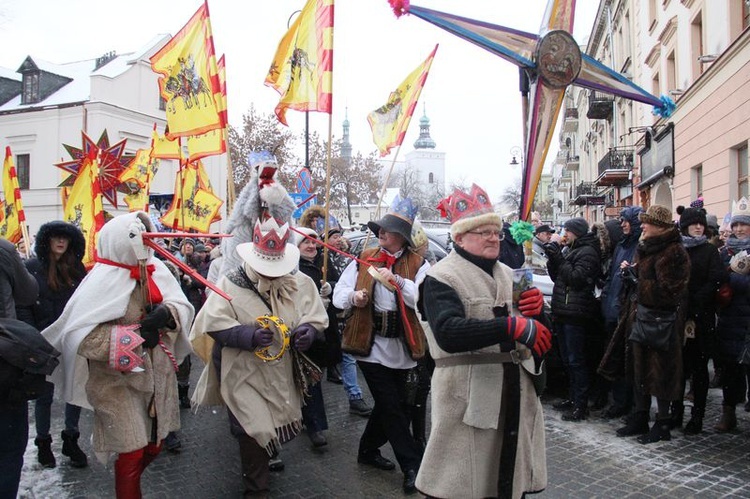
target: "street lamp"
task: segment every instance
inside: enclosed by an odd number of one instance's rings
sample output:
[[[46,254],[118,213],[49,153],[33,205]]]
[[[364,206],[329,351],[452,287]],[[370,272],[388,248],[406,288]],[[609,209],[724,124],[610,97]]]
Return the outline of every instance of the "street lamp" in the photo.
[[[510,161],[509,165],[515,168],[515,167],[523,162],[522,151],[520,147],[516,146],[515,146],[511,148],[510,153],[512,157],[511,161]],[[521,162],[519,162],[517,158],[521,158]]]

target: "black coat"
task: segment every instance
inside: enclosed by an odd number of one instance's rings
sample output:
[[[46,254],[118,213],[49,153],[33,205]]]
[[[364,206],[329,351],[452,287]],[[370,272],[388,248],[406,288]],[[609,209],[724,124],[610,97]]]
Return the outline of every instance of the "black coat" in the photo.
[[[568,324],[590,325],[591,321],[598,318],[599,305],[594,294],[594,289],[601,273],[601,255],[599,241],[594,234],[588,233],[575,240],[566,254],[560,252],[550,253],[547,265],[550,277],[554,281],[553,294],[551,303],[552,313],[555,321]]]
[[[717,334],[719,359],[725,362],[738,363],[745,345],[745,339],[750,327],[750,275],[743,275],[730,270],[725,277],[732,290],[731,300],[727,306],[718,310]],[[733,250],[725,246],[721,251],[720,255],[724,268],[728,269],[731,258],[734,254]]]
[[[726,277],[719,252],[715,246],[707,241],[699,245],[686,248],[690,261],[690,278],[688,284],[688,295],[686,299],[685,318],[694,320],[697,326],[696,339],[700,341],[702,349],[706,351],[710,347],[709,336],[713,335],[715,322],[716,306],[715,298],[720,283]]]
[[[338,331],[338,319],[337,314],[338,310],[330,302],[327,308],[327,313],[329,321],[329,326],[324,332],[324,341],[316,341],[307,353],[311,360],[316,363],[319,367],[331,367],[341,362],[342,355],[341,350],[341,342]],[[299,264],[299,270],[314,281],[320,291],[323,274],[322,269],[322,253],[319,252],[315,260],[312,262],[300,257]],[[332,290],[330,297],[340,276],[329,255],[329,262],[327,268],[327,277],[326,281],[331,285]]]

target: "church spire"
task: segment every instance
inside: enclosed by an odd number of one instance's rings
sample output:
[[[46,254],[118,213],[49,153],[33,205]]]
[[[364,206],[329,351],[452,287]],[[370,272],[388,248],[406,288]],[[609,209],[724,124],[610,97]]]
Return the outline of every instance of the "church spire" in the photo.
[[[349,140],[349,128],[350,126],[348,118],[348,106],[345,112],[345,119],[343,122],[343,134],[341,150],[341,157],[350,163],[352,156],[352,146]]]
[[[419,138],[415,141],[414,146],[415,149],[435,149],[436,145],[434,140],[430,136],[430,121],[426,114],[426,106],[427,105],[423,104],[423,115],[420,119],[420,133]]]

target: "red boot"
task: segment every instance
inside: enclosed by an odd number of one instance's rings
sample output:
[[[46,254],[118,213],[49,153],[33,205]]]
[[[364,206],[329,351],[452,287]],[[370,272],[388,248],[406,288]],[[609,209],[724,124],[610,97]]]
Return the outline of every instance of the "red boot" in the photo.
[[[120,453],[114,465],[115,475],[115,490],[117,499],[141,499],[140,477],[144,468],[144,452],[145,448],[126,453]]]

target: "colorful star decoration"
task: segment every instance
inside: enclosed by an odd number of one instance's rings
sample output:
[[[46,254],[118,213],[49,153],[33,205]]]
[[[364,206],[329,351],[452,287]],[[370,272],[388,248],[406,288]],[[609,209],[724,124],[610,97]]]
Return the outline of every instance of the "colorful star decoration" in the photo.
[[[119,177],[122,172],[132,160],[132,156],[128,157],[123,157],[126,142],[126,138],[110,147],[107,132],[105,129],[96,143],[82,130],[82,147],[79,148],[65,144],[62,145],[73,159],[56,164],[54,165],[72,174],[62,182],[59,187],[70,187],[74,184],[86,157],[95,157],[99,164],[99,174],[98,179],[102,195],[117,209],[117,189],[120,184]]]
[[[525,220],[529,217],[533,201],[567,86],[574,85],[619,96],[654,106],[654,113],[666,118],[674,111],[675,104],[668,96],[657,97],[635,84],[622,75],[581,51],[571,34],[574,24],[575,0],[548,0],[539,35],[411,5],[408,0],[388,0],[397,18],[408,13],[433,24],[490,52],[521,68],[529,79],[529,96],[528,115],[524,117],[527,133],[525,148],[525,161],[521,205],[519,211],[520,219]]]

